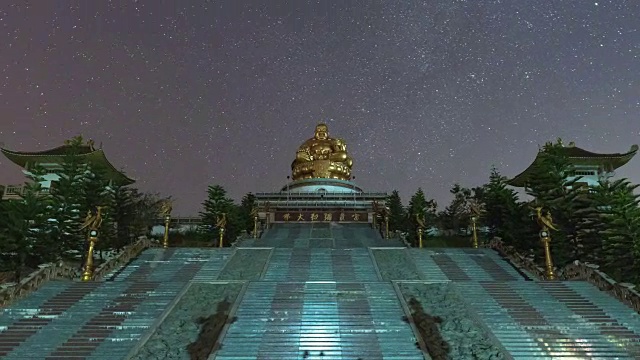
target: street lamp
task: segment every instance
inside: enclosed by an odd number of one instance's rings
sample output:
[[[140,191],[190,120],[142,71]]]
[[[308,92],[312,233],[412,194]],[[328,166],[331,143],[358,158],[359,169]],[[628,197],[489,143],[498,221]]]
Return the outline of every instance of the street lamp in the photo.
[[[171,219],[171,218],[170,214],[165,214],[164,219],[164,224],[165,228],[164,231],[163,244],[163,248],[168,248],[169,242],[169,227]]]
[[[98,240],[98,231],[94,229],[89,231],[89,239],[88,237],[89,246],[86,260],[81,280],[84,281],[88,281],[92,280],[93,276],[93,264],[94,266],[93,257],[94,249],[95,245]]]
[[[472,216],[471,219],[472,223],[473,241],[473,248],[478,248],[478,245],[477,228],[476,226],[477,218],[476,216]]]

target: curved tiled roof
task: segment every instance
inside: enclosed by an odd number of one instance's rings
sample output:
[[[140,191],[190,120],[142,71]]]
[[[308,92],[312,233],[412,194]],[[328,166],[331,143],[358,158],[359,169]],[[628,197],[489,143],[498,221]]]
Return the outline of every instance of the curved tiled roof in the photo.
[[[24,168],[28,162],[43,163],[61,163],[68,152],[69,145],[64,145],[52,149],[34,152],[13,151],[0,147],[0,151],[10,160],[16,164]],[[89,145],[80,145],[78,156],[85,158],[86,162],[94,165],[101,166],[106,172],[107,177],[115,183],[123,185],[128,185],[132,184],[136,181],[129,177],[122,172],[116,169],[108,160],[102,149],[95,149]]]
[[[639,149],[638,145],[633,145],[627,153],[611,153],[607,154],[591,152],[575,146],[569,146],[562,148],[564,152],[573,165],[596,165],[605,167],[606,169],[613,170],[623,166],[635,156]],[[522,172],[507,182],[509,185],[517,187],[524,187],[526,184],[530,175],[538,164],[540,156],[540,152],[539,152],[533,162]]]

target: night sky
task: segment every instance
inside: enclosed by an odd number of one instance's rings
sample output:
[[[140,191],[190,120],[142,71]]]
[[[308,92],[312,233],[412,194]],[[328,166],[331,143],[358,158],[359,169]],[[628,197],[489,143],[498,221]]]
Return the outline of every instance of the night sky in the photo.
[[[139,189],[174,196],[176,215],[196,215],[209,184],[222,184],[236,200],[247,192],[275,191],[285,184],[298,144],[312,136],[316,122],[327,121],[331,136],[344,138],[354,161],[355,183],[370,191],[399,190],[405,201],[420,186],[443,207],[448,202],[450,185],[476,186],[486,182],[492,164],[510,178],[525,169],[535,157],[539,145],[559,137],[595,152],[626,152],[632,144],[640,143],[640,0],[589,1],[523,0],[335,1],[105,1],[0,1],[0,142],[12,150],[42,150],[61,145],[64,140],[80,133],[102,145],[111,162],[136,179]],[[19,167],[0,157],[0,184],[21,183],[24,179]],[[640,158],[635,158],[617,173],[640,183]]]

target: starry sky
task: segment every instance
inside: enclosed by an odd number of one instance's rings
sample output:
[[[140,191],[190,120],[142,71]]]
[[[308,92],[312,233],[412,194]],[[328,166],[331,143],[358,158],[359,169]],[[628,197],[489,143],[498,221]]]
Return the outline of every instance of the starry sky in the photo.
[[[486,182],[492,165],[511,178],[525,169],[534,158],[539,145],[559,137],[595,152],[626,152],[640,137],[640,1],[471,0],[385,1],[378,0],[260,1],[230,0],[211,1],[121,0],[79,1],[0,1],[0,142],[12,150],[42,150],[61,145],[64,140],[79,134],[101,144],[111,162],[136,179],[140,189],[174,197],[176,215],[197,215],[209,184],[222,184],[236,200],[248,192],[275,191],[285,184],[298,144],[312,136],[316,122],[328,122],[330,135],[344,138],[354,159],[355,183],[369,191],[399,190],[405,202],[419,186],[443,207],[450,200],[449,189],[454,182],[473,187]],[[0,157],[0,184],[20,183],[24,179],[19,167]],[[640,158],[635,158],[617,173],[640,183]]]

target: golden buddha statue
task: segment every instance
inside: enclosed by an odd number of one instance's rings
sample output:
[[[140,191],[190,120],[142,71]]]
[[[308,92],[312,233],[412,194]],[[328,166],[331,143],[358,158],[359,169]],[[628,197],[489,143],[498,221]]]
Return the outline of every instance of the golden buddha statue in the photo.
[[[351,176],[351,170],[353,163],[346,150],[346,142],[342,139],[330,138],[328,132],[327,124],[321,123],[316,126],[314,137],[307,140],[297,149],[296,158],[292,164],[292,179],[295,180],[317,178],[330,178],[344,180],[350,180]]]

